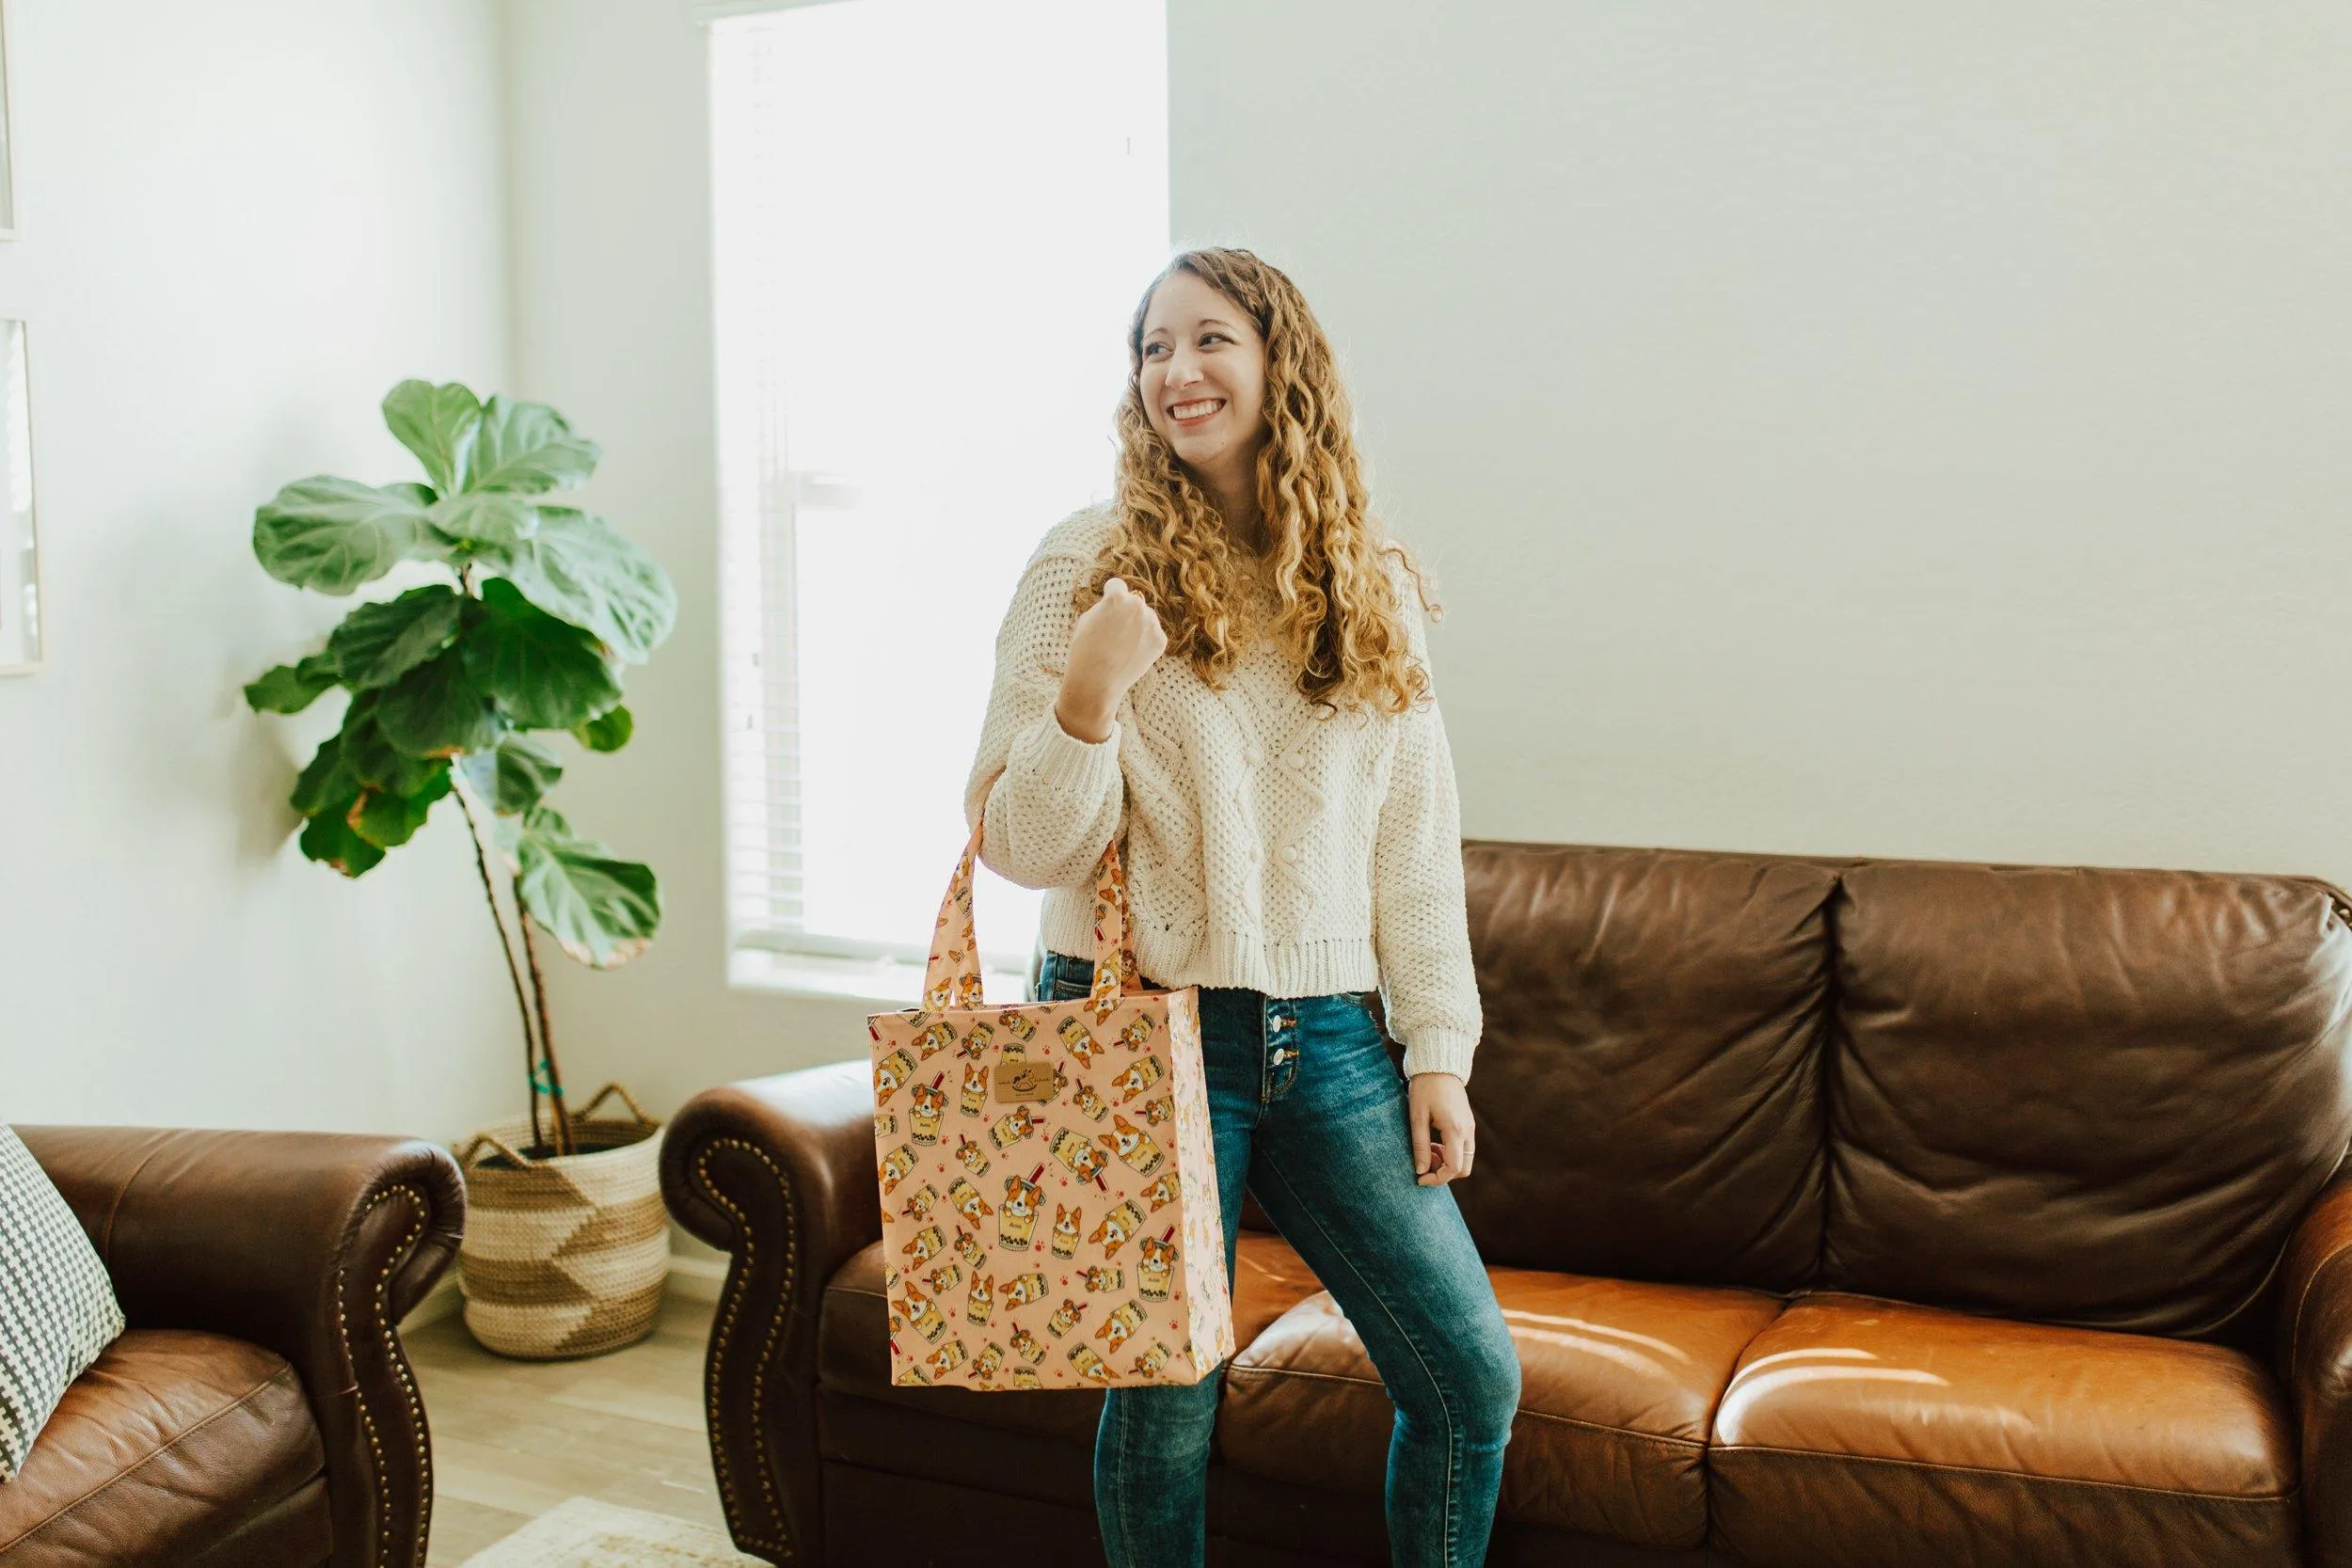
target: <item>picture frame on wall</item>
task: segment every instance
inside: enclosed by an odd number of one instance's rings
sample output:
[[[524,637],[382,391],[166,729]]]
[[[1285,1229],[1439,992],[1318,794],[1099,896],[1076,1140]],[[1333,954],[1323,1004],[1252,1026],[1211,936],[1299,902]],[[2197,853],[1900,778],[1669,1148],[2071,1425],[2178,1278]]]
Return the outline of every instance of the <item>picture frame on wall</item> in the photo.
[[[19,231],[17,189],[14,175],[13,96],[9,83],[13,54],[10,38],[10,12],[14,9],[15,0],[0,0],[0,242],[17,239]]]
[[[44,664],[47,641],[42,597],[34,487],[26,323],[23,319],[0,317],[0,675],[28,673]]]

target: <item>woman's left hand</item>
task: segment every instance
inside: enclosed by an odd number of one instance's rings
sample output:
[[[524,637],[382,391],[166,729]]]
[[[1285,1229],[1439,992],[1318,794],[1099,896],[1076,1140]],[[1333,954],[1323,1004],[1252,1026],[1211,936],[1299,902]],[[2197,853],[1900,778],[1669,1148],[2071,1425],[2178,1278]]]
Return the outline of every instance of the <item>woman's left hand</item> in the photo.
[[[1450,1072],[1427,1071],[1415,1074],[1409,1080],[1409,1113],[1418,1185],[1440,1185],[1470,1173],[1474,1154],[1474,1123],[1463,1080]]]

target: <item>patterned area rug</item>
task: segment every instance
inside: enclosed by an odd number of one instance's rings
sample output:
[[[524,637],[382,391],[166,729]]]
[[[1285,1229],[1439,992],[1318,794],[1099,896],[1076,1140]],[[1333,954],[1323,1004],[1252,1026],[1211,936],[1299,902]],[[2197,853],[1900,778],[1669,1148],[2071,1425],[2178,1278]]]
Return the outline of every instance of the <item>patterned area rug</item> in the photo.
[[[761,1560],[737,1553],[724,1530],[577,1496],[469,1559],[463,1568],[733,1568],[761,1564]]]

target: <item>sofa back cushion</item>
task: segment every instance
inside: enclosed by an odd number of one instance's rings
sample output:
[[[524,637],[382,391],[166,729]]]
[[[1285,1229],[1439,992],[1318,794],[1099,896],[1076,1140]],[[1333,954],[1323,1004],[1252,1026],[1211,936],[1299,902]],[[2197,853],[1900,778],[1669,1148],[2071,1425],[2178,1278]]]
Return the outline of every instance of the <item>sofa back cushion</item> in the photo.
[[[1793,1289],[1810,1282],[1821,1237],[1823,1181],[1820,1068],[1828,968],[1825,908],[1836,883],[1829,865],[1783,857],[1470,841],[1465,845],[1466,896],[1486,1027],[1470,1085],[1481,1132],[1474,1174],[1453,1190],[1487,1261],[1606,1275]]]
[[[1878,862],[1847,866],[1831,913],[1837,972],[1827,1060],[1830,1147],[1823,1285],[1835,1289],[2087,1326],[2195,1337],[2218,1331],[2258,1293],[2295,1220],[2337,1163],[2352,1132],[2352,1082],[2344,1056],[2352,1005],[2352,940],[2339,893],[2313,879],[2180,872]]]

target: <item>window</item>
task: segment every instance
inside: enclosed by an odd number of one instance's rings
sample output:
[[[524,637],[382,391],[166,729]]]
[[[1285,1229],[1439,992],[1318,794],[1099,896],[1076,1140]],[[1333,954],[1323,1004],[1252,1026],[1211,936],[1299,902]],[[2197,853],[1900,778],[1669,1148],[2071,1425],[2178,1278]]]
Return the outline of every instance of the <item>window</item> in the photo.
[[[730,930],[735,946],[873,963],[881,995],[914,992],[898,963],[924,961],[940,896],[967,834],[961,802],[993,675],[994,634],[1025,561],[1048,526],[1112,489],[1113,416],[1128,372],[1122,334],[1140,290],[1168,255],[1165,19],[1163,0],[850,0],[713,20],[709,29]],[[992,969],[1026,968],[1042,898],[981,868],[977,894],[981,943]]]

